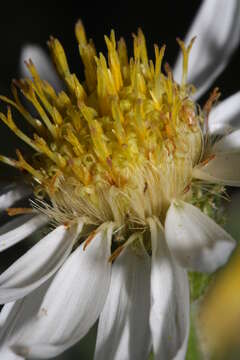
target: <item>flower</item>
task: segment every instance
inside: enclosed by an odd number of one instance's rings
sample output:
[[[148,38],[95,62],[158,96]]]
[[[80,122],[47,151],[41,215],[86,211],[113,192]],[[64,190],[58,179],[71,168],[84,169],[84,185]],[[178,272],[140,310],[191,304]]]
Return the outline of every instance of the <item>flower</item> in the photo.
[[[99,317],[95,359],[146,359],[152,346],[156,359],[185,359],[189,328],[189,295],[187,270],[212,272],[225,263],[235,246],[234,240],[211,217],[218,217],[217,201],[223,193],[223,185],[239,186],[240,182],[237,130],[213,142],[209,134],[211,118],[210,110],[220,94],[215,88],[202,111],[192,98],[205,90],[206,84],[200,75],[202,71],[209,73],[208,87],[223,68],[239,40],[240,22],[238,1],[229,1],[227,10],[223,1],[204,1],[190,31],[188,46],[178,39],[183,55],[182,77],[178,84],[179,65],[178,61],[174,73],[167,65],[165,76],[161,68],[165,47],[155,46],[155,63],[148,60],[144,36],[140,29],[134,37],[134,57],[129,60],[123,38],[116,44],[114,31],[105,39],[108,51],[108,62],[102,53],[98,57],[92,41],[88,41],[81,21],[75,25],[80,54],[85,68],[85,84],[80,83],[76,75],[71,73],[61,43],[56,39],[50,38],[49,45],[54,63],[67,88],[57,93],[50,84],[42,79],[32,61],[26,63],[33,78],[13,82],[13,100],[1,95],[2,100],[18,110],[34,129],[33,135],[27,135],[15,124],[10,106],[6,115],[1,113],[0,118],[15,134],[32,148],[33,154],[28,157],[17,150],[17,160],[1,155],[2,161],[27,173],[27,179],[33,186],[35,197],[34,210],[28,215],[29,209],[9,208],[9,214],[24,214],[6,225],[0,239],[2,251],[22,240],[49,221],[56,227],[0,275],[0,300],[4,305],[0,317],[0,353],[3,359],[50,358],[59,354],[82,338]],[[216,63],[209,48],[203,48],[201,39],[193,52],[193,60],[202,59],[199,74],[195,65],[193,74],[200,92],[194,93],[194,88],[187,83],[187,68],[192,69],[192,63],[188,63],[189,53],[193,45],[192,31],[202,39],[219,41],[221,64]],[[17,200],[27,195],[24,187],[15,187],[0,197],[0,206],[8,208]],[[37,120],[22,104],[18,94],[18,88],[39,114]],[[216,27],[211,26],[216,16],[218,20]]]

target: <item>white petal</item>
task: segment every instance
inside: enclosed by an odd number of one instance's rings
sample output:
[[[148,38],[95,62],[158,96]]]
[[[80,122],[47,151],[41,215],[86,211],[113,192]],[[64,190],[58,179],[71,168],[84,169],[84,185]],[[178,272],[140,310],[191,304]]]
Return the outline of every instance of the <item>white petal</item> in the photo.
[[[150,303],[150,259],[148,255],[145,251],[137,255],[128,247],[117,259],[113,265],[111,279],[111,283],[107,299],[99,321],[96,347],[95,354],[95,360],[126,360],[139,359],[143,360],[148,358],[151,344],[150,337],[150,331],[148,323],[149,319]]]
[[[45,283],[35,290],[29,295],[20,300],[13,303],[9,303],[4,306],[0,314],[0,322],[1,326],[0,331],[0,353],[6,351],[10,351],[18,353],[25,357],[28,353],[28,347],[24,345],[26,342],[26,338],[30,338],[33,333],[34,326],[34,321],[36,321],[41,304],[52,280],[53,279],[49,279]],[[43,353],[47,359],[48,355],[44,352],[43,348]],[[18,346],[17,344],[22,345],[23,346]]]
[[[240,152],[240,129],[235,131],[225,136],[215,143],[212,149],[213,154],[214,153],[218,153],[223,152],[221,153],[232,152]]]
[[[152,260],[151,283],[151,291],[152,301],[150,317],[150,323],[152,334],[154,357],[157,360],[165,359],[168,360],[184,360],[187,348],[189,329],[189,319],[190,313],[188,280],[186,271],[178,266],[172,258],[167,246],[164,236],[164,232],[161,226],[150,219],[149,221],[150,225],[152,245]]]
[[[0,195],[0,211],[2,211],[12,206],[17,201],[22,199],[30,194],[30,190],[28,187],[21,185],[16,185],[11,189]]]
[[[81,230],[82,224],[78,227],[73,227],[70,229],[65,228],[64,226],[60,226],[51,232],[34,246],[24,255],[21,257],[0,276],[0,303],[4,303],[16,300],[26,295],[42,284],[44,282],[57,271],[71,251],[76,238]]]
[[[26,61],[32,60],[40,76],[43,80],[47,80],[55,89],[56,91],[60,91],[63,87],[61,82],[51,61],[49,57],[41,47],[37,45],[33,44],[29,44],[24,47],[21,52],[20,59],[20,65],[21,75],[24,77],[29,77],[30,75],[29,71],[24,63]]]
[[[59,354],[82,338],[96,321],[102,309],[106,299],[110,283],[111,267],[109,261],[112,231],[112,225],[108,230],[107,235],[105,231],[99,232],[83,252],[83,245],[79,246],[71,255],[55,276],[49,287],[46,283],[22,300],[15,303],[15,310],[13,307],[11,316],[8,316],[9,320],[5,322],[5,331],[0,340],[6,348],[7,344],[22,354],[27,349],[28,356],[31,358],[44,358],[48,359]]]
[[[210,134],[218,134],[225,135],[229,130],[234,129],[240,128],[240,91],[235,94],[229,97],[225,100],[220,103],[210,112],[209,119],[209,130]]]
[[[212,159],[207,162],[200,164],[194,168],[193,173],[193,177],[203,180],[215,183],[232,186],[240,186],[240,129],[239,129],[229,134],[224,136],[218,141],[214,144],[211,150],[211,154],[213,155]]]
[[[226,66],[231,55],[238,45],[240,40],[240,4],[239,0],[225,0],[204,0],[195,18],[185,39],[187,45],[193,37],[198,36],[190,53],[189,64],[189,72],[188,81],[196,86],[198,90],[196,96],[198,98],[208,89],[216,78],[223,70]],[[174,69],[174,78],[180,82],[182,70],[182,56],[179,56]]]
[[[24,360],[24,358],[23,357],[16,354],[10,349],[6,348],[2,349],[0,347],[0,358],[3,360]]]
[[[240,186],[240,153],[232,152],[222,152],[216,153],[214,158],[204,165],[200,164],[194,168],[193,173],[193,177],[210,182],[215,183],[232,186]]]
[[[4,305],[0,313],[0,339],[2,335],[2,329],[4,326],[13,307],[15,303],[13,302],[11,303],[7,303],[9,304]]]
[[[19,308],[18,306],[17,308],[15,303],[9,303],[5,305],[4,306],[0,313],[0,359],[13,360],[18,360],[23,359],[21,360],[25,359],[19,355],[16,354],[14,350],[11,349],[8,345],[9,344],[4,344],[4,337],[9,329],[10,319],[17,316]]]
[[[32,234],[38,229],[48,222],[48,218],[42,214],[34,216],[25,215],[18,217],[7,223],[0,228],[0,252],[5,250]]]
[[[165,224],[165,234],[168,245],[172,253],[181,265],[191,270],[203,272],[210,272],[214,271],[225,263],[235,246],[235,242],[230,235],[210,218],[193,205],[180,201],[171,203],[171,205],[167,213]]]

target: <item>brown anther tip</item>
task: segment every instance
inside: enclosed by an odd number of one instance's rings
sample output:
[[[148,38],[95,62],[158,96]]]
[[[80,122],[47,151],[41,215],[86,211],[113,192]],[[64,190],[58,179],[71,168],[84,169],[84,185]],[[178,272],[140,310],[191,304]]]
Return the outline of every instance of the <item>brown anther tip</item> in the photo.
[[[83,247],[83,251],[85,251],[87,247],[93,239],[95,237],[96,233],[95,229],[94,231],[91,232],[91,233],[85,241]]]
[[[183,192],[183,194],[184,194],[188,193],[191,188],[191,184],[188,184],[185,188]]]
[[[207,118],[211,110],[214,103],[216,103],[216,102],[219,98],[221,94],[218,87],[215,87],[211,93],[203,108],[204,112],[205,111],[207,115]]]
[[[111,255],[108,260],[109,263],[112,263],[120,254],[123,250],[124,249],[124,245],[122,245],[118,247]]]
[[[66,228],[64,229],[68,229],[70,226],[70,222],[66,222],[62,225]]]
[[[200,163],[201,166],[205,166],[211,161],[217,157],[215,156],[217,155],[213,154],[211,155],[206,159],[204,161]]]
[[[33,213],[33,209],[31,208],[7,208],[6,211],[8,215],[9,216],[13,216],[25,214],[29,214]]]

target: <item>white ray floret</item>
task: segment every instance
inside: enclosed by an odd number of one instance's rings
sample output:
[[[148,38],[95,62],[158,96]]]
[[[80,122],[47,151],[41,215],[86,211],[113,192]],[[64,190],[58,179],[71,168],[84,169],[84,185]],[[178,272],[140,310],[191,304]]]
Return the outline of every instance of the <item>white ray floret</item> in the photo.
[[[240,187],[240,169],[239,165],[240,161],[240,153],[236,152],[232,153],[233,152],[216,152],[213,157],[208,163],[200,164],[194,168],[193,173],[193,177],[197,179],[203,180],[208,182],[231,186],[235,186]]]
[[[0,196],[0,211],[2,211],[10,207],[16,202],[26,197],[30,194],[31,191],[30,191],[29,187],[22,185],[17,185],[13,184],[13,188],[9,190],[5,190],[7,191],[1,195]]]
[[[11,247],[22,240],[31,235],[40,228],[46,224],[49,220],[47,216],[40,214],[41,215],[32,214],[30,215],[24,215],[14,219],[10,221],[1,227],[0,228],[0,252],[1,252]]]
[[[230,57],[238,45],[240,36],[240,4],[238,0],[229,0],[226,5],[226,0],[204,0],[201,5],[196,17],[191,26],[184,41],[188,44],[194,36],[198,36],[192,50],[189,62],[188,75],[188,82],[193,84],[197,87],[197,91],[195,97],[198,98],[208,89],[217,77],[224,69],[228,62]],[[174,76],[177,81],[181,82],[181,73],[182,65],[181,58],[179,55],[174,70]]]
[[[217,142],[216,142],[212,148],[212,152],[213,154],[222,153],[232,153],[236,152],[240,153],[240,129],[234,131],[227,135],[226,135]]]
[[[63,263],[70,253],[82,227],[82,224],[77,226],[73,226],[69,229],[62,225],[58,227],[41,240],[35,245],[25,254],[21,257],[3,273],[0,276],[0,303],[4,303],[13,301],[25,296],[39,286],[55,273]]]
[[[151,290],[151,296],[152,302],[150,316],[150,324],[151,328],[154,353],[157,359],[165,359],[184,360],[186,354],[188,339],[190,317],[189,310],[190,312],[188,279],[186,271],[182,268],[178,266],[168,249],[164,234],[164,230],[160,224],[153,219],[149,219],[149,223],[151,232],[152,250]]]
[[[226,135],[230,131],[240,128],[240,90],[238,92],[229,97],[221,102],[215,107],[212,110],[209,115],[209,130],[210,134],[215,134]]]
[[[147,359],[151,345],[150,329],[148,325],[148,321],[150,309],[150,258],[146,251],[140,248],[138,254],[135,254],[130,248],[126,248],[118,257],[113,267],[109,292],[99,321],[95,355],[94,360],[116,359],[115,360]]]
[[[95,322],[99,315],[106,299],[110,283],[111,265],[109,262],[111,239],[113,226],[109,224],[108,228],[98,233],[84,251],[84,243],[74,251],[55,276],[52,282],[48,282],[23,300],[17,302],[11,307],[10,312],[5,320],[5,333],[0,335],[0,345],[1,343],[1,338],[5,337],[5,343],[10,344],[7,346],[15,347],[19,353],[23,353],[27,350],[27,356],[37,358],[49,358],[57,355],[81,339]],[[7,331],[11,328],[11,332]]]
[[[233,250],[236,244],[232,237],[221,227],[213,221],[210,217],[206,215],[198,208],[188,203],[181,201],[173,201],[167,213],[165,224],[165,230],[166,240],[170,250],[181,266],[190,270],[205,272],[212,272],[224,264]]]
[[[13,351],[10,349],[5,349],[5,350],[0,352],[2,359],[7,360],[24,360],[24,357],[18,355]]]

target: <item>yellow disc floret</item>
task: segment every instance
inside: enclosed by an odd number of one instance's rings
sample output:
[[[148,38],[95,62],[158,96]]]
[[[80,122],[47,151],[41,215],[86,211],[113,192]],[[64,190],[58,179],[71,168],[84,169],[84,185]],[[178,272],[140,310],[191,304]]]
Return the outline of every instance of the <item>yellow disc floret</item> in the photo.
[[[84,65],[85,80],[82,84],[75,74],[71,73],[63,47],[57,39],[50,37],[49,46],[53,61],[59,74],[66,86],[66,90],[56,93],[53,87],[39,76],[37,70],[30,59],[26,64],[33,78],[13,82],[12,89],[14,101],[1,95],[1,99],[17,109],[33,128],[33,136],[28,136],[19,129],[15,123],[9,106],[7,115],[0,114],[1,120],[18,136],[33,149],[34,155],[27,158],[18,151],[18,159],[14,160],[1,156],[1,160],[30,173],[35,182],[35,191],[37,198],[40,194],[52,201],[47,213],[53,214],[58,221],[75,219],[83,216],[88,224],[100,224],[105,221],[113,220],[120,225],[128,225],[145,224],[147,217],[153,215],[164,218],[171,199],[189,196],[193,167],[199,160],[202,146],[201,117],[190,97],[192,89],[186,82],[188,56],[193,42],[186,48],[183,42],[178,40],[183,52],[183,73],[181,85],[175,82],[171,70],[166,65],[166,72],[161,71],[165,48],[155,45],[155,62],[149,60],[144,35],[140,29],[133,39],[133,56],[129,60],[125,42],[122,38],[116,43],[114,31],[105,40],[108,53],[107,58],[101,53],[97,55],[93,42],[87,39],[82,23],[78,22],[75,29],[81,58]],[[35,109],[39,117],[32,116],[22,104],[18,95],[18,88]]]

